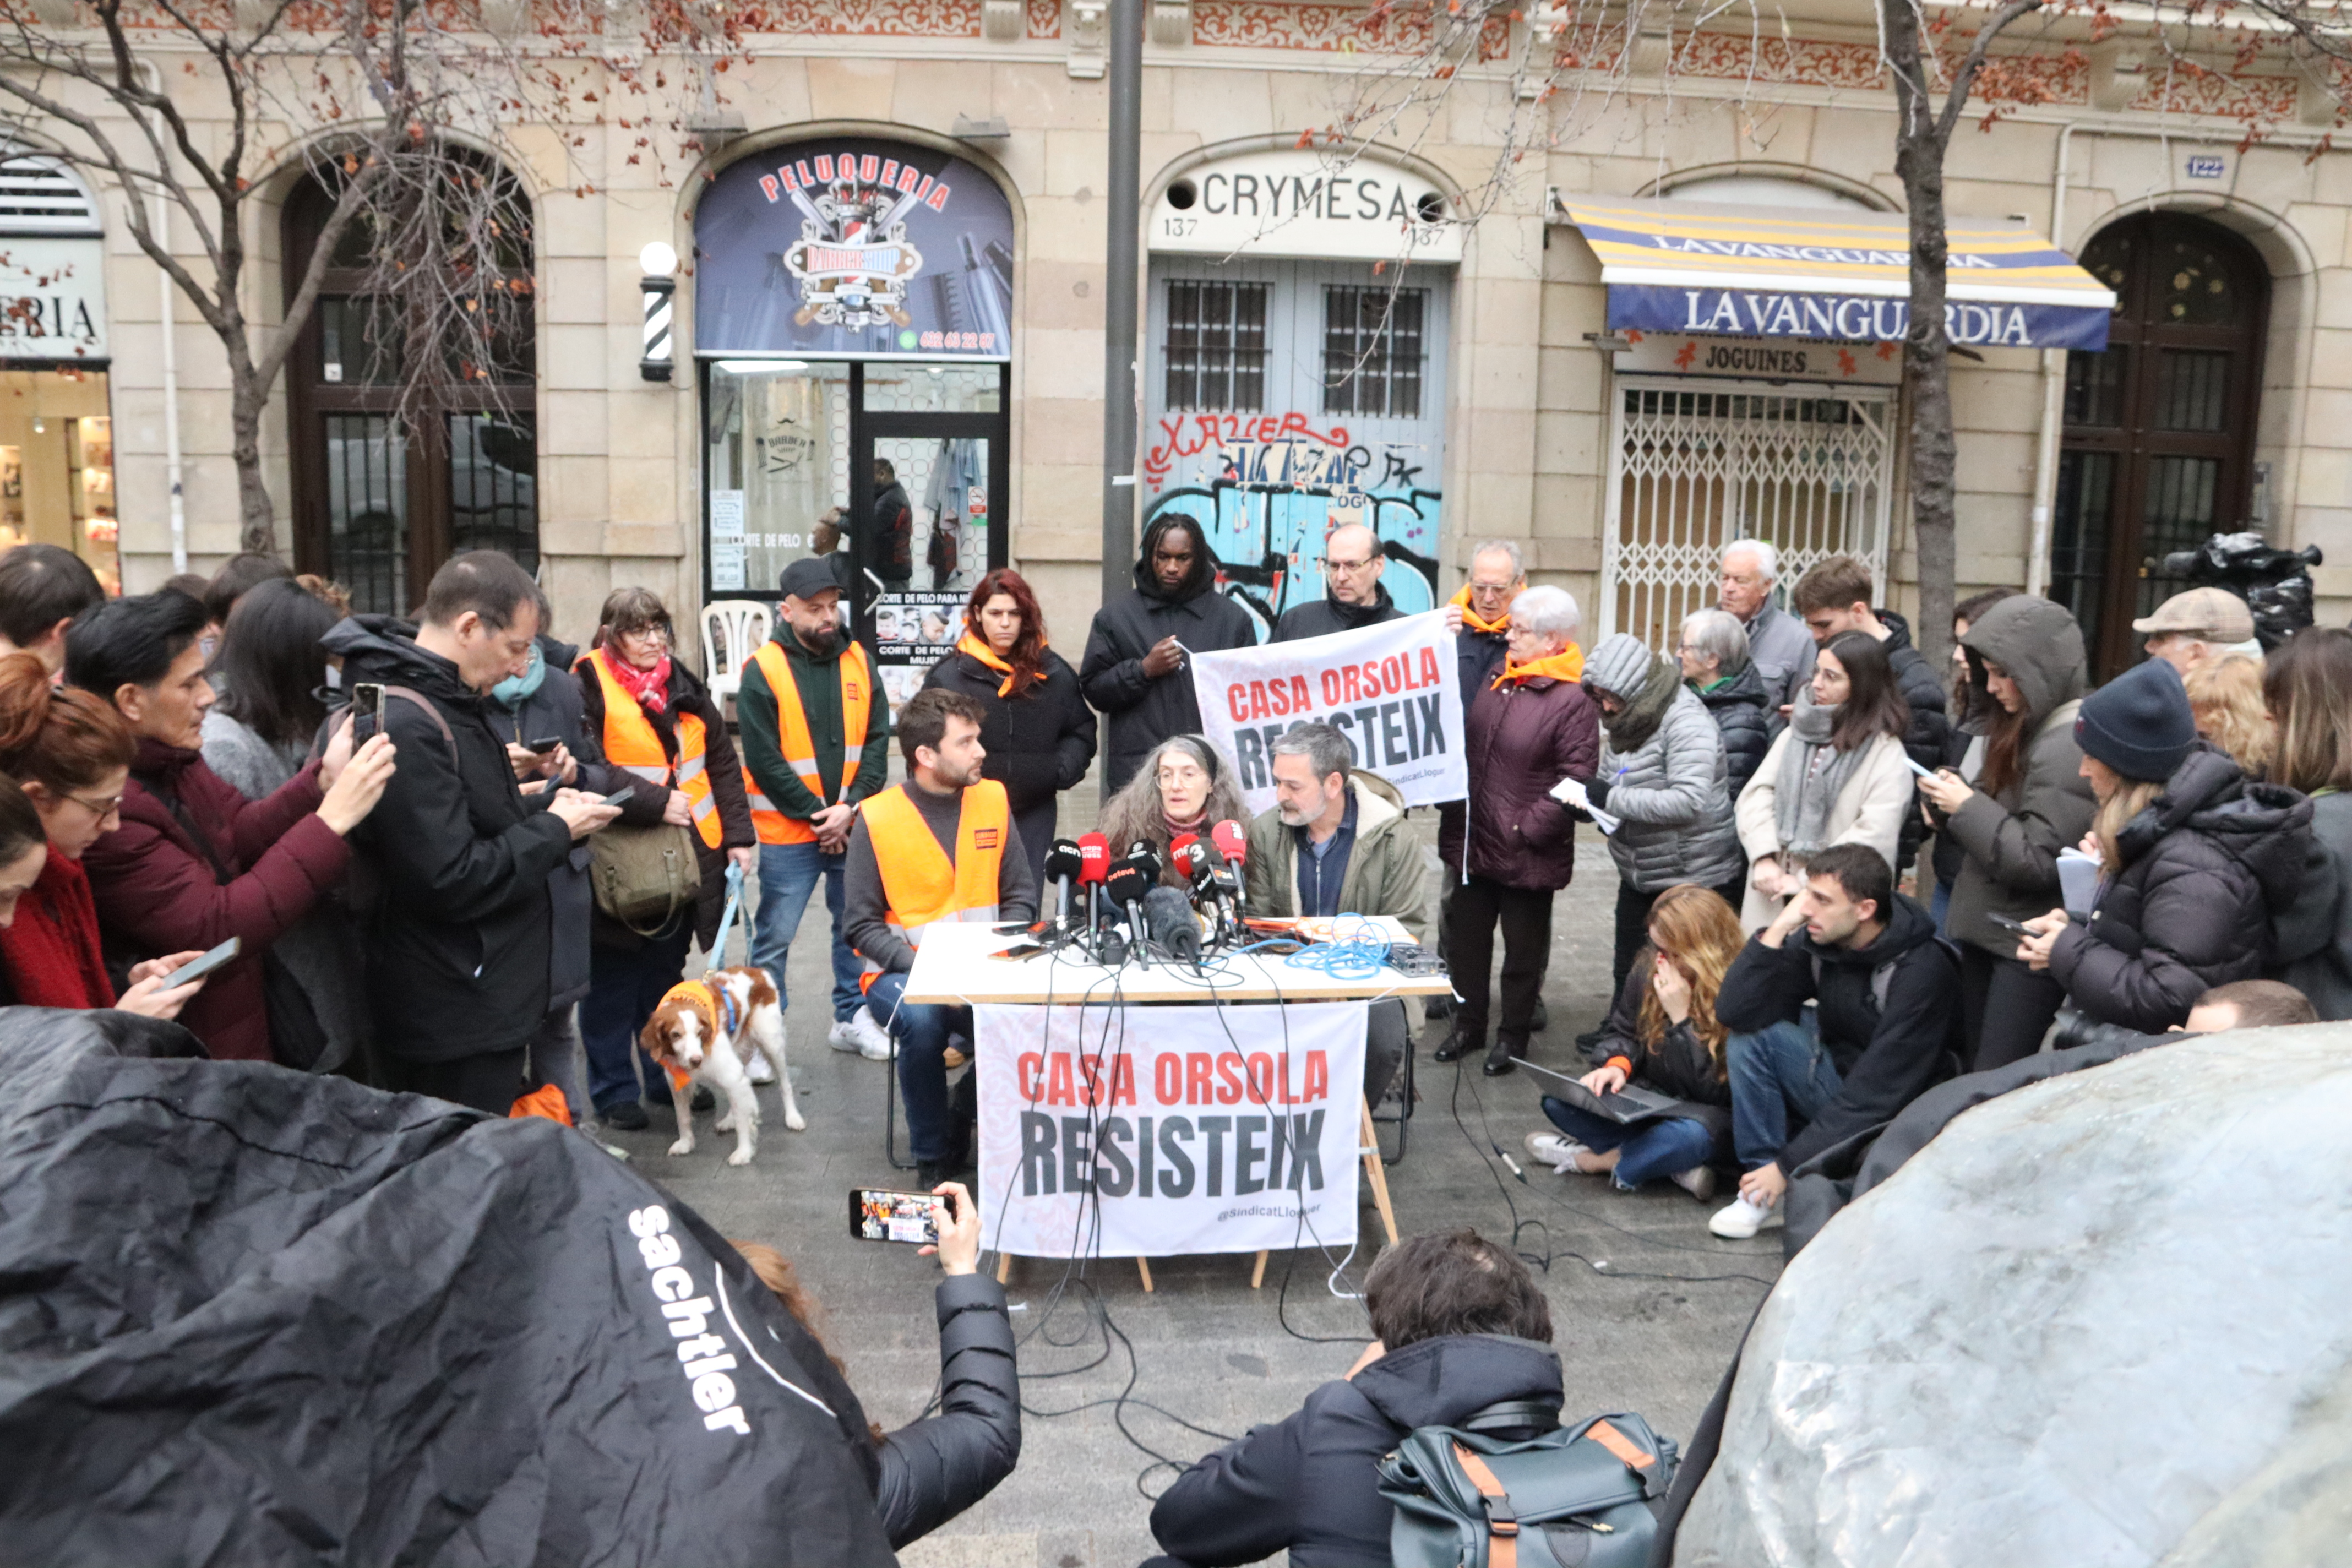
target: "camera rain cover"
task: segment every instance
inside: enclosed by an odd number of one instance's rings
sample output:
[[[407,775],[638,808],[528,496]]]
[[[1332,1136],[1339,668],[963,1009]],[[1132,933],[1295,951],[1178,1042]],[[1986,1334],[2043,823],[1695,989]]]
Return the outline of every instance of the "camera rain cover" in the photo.
[[[702,1220],[580,1134],[541,1118],[505,1120],[264,1064],[166,1058],[185,1034],[117,1014],[15,1008],[0,1017],[0,1561],[47,1563],[436,1563],[887,1564],[893,1561],[872,1502],[878,1468],[858,1403],[821,1351]]]

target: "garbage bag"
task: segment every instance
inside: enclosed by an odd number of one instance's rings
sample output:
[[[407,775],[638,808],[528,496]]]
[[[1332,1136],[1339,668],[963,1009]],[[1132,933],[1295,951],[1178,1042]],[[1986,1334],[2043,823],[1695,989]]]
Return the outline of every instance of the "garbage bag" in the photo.
[[[540,1118],[503,1119],[263,1064],[158,1058],[183,1032],[129,1029],[117,1014],[14,1009],[0,1012],[0,1562],[49,1564],[890,1564],[872,1499],[878,1467],[857,1401],[814,1342],[700,1219],[578,1133]]]
[[[1832,1220],[1780,1276],[1744,1347],[1716,1459],[1682,1521],[1672,1561],[1679,1568],[1801,1564],[1861,1568],[2102,1568],[2342,1563],[2352,1555],[2352,1198],[2342,1131],[2352,1121],[2352,1025],[2325,1025],[2190,1038],[2021,1089],[1967,1110],[1885,1181]]]

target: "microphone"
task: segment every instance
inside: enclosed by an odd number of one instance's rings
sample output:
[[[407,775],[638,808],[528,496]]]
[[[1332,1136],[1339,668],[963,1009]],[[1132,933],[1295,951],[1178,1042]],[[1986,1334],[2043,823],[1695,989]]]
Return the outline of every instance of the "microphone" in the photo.
[[[1212,840],[1223,858],[1233,874],[1231,882],[1234,920],[1238,925],[1244,916],[1243,891],[1245,882],[1247,850],[1244,831],[1237,821],[1228,819],[1216,823],[1212,830]]]
[[[1161,874],[1164,866],[1160,852],[1149,841],[1137,840],[1131,843],[1127,858],[1127,863],[1134,865],[1150,880],[1157,881]]]
[[[1110,870],[1105,884],[1106,894],[1118,905],[1127,911],[1129,933],[1135,952],[1140,958],[1147,931],[1142,904],[1152,887],[1153,879],[1131,854]],[[1148,956],[1141,961],[1148,966]]]
[[[1175,889],[1160,886],[1150,889],[1143,900],[1143,911],[1150,927],[1150,939],[1173,961],[1188,962],[1197,971],[1200,965],[1202,948],[1200,930],[1186,895]]]
[[[1046,879],[1059,883],[1055,927],[1060,931],[1069,929],[1075,883],[1081,873],[1081,850],[1076,841],[1067,837],[1058,837],[1053,841],[1044,863],[1044,871]]]
[[[1087,890],[1086,931],[1092,932],[1097,924],[1097,910],[1100,892],[1109,868],[1109,848],[1106,837],[1097,831],[1080,836],[1076,841],[1080,861],[1078,881]]]
[[[1206,858],[1202,841],[1196,834],[1186,833],[1177,837],[1171,844],[1170,860],[1181,876],[1197,886],[1200,879],[1200,870]]]

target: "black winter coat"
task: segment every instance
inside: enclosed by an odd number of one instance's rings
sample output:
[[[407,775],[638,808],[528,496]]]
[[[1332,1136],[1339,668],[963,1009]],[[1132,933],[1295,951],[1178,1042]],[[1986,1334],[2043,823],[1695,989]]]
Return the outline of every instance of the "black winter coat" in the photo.
[[[454,747],[416,703],[388,697],[383,724],[398,751],[399,764],[376,808],[350,835],[379,876],[382,889],[363,940],[382,1048],[393,1056],[418,1061],[445,1061],[524,1047],[549,1009],[552,920],[548,878],[570,855],[572,837],[563,820],[546,812],[549,795],[521,795],[490,710],[499,705],[460,682],[455,665],[415,646],[413,626],[388,616],[361,615],[331,628],[321,646],[344,658],[342,688],[373,682],[409,688],[429,701],[450,728]]]
[[[1549,793],[1564,777],[1591,778],[1597,771],[1600,747],[1599,710],[1580,683],[1538,677],[1482,689],[1466,724],[1465,749],[1471,795],[1462,813],[1441,815],[1439,847],[1444,863],[1458,876],[1467,862],[1467,870],[1515,888],[1558,890],[1573,878],[1575,817]]]
[[[1155,679],[1143,675],[1142,661],[1155,645],[1171,635],[1195,654],[1256,646],[1255,624],[1245,610],[1214,590],[1215,563],[1204,554],[1196,555],[1193,574],[1175,596],[1161,595],[1149,570],[1151,551],[1166,523],[1147,530],[1142,556],[1135,571],[1136,590],[1108,601],[1095,616],[1078,676],[1087,702],[1108,717],[1107,789],[1113,794],[1129,781],[1150,752],[1166,738],[1200,731],[1201,719],[1189,667]]]
[[[2065,986],[2072,1005],[2092,1020],[2155,1034],[2184,1024],[2197,996],[2210,987],[2260,975],[2268,958],[2273,916],[2293,905],[2311,846],[2311,802],[2284,786],[2249,783],[2227,755],[2200,742],[2148,806],[2126,824],[2117,839],[2123,868],[2104,889],[2087,924],[2068,926],[2051,951],[2051,973]]]
[[[1799,1021],[1804,1002],[1816,1000],[1819,1037],[1841,1076],[1842,1087],[1831,1102],[1785,1145],[1778,1162],[1784,1174],[1853,1133],[1889,1121],[1921,1092],[1948,1074],[1959,1039],[1959,965],[1957,951],[1938,939],[1924,908],[1896,893],[1890,922],[1874,942],[1863,949],[1815,948],[1801,927],[1777,951],[1753,936],[1727,973],[1717,996],[1717,1017],[1736,1033],[1755,1033],[1780,1023]],[[1883,1011],[1876,997],[1875,971],[1892,963]]]
[[[1348,605],[1327,597],[1295,605],[1280,616],[1269,641],[1275,643],[1303,639],[1381,624],[1402,617],[1385,587],[1376,583],[1374,603],[1368,606]]]
[[[1486,690],[1505,667],[1507,654],[1507,637],[1504,634],[1474,631],[1466,626],[1457,637],[1457,665],[1459,688],[1465,721],[1479,692]]]
[[[1005,676],[964,653],[951,649],[933,665],[921,684],[973,696],[985,710],[980,736],[985,752],[982,777],[1004,782],[1013,815],[1055,804],[1059,793],[1075,787],[1083,780],[1097,747],[1097,719],[1082,696],[1076,673],[1050,647],[1043,655],[1044,682],[1034,682],[1016,699],[998,695]]]
[[[574,786],[586,793],[606,795],[630,785],[633,776],[604,763],[600,738],[583,723],[581,689],[571,669],[578,655],[575,647],[543,635],[536,640],[546,671],[539,688],[512,707],[494,699],[484,709],[501,739],[521,744],[552,736],[559,738],[579,765]],[[564,863],[551,874],[549,883],[552,911],[550,1008],[560,1009],[584,997],[592,979],[589,958],[593,899],[589,872],[592,856],[587,841],[573,842]],[[625,807],[622,821],[631,820]]]
[[[727,849],[755,847],[758,841],[751,816],[739,752],[718,708],[699,677],[674,658],[666,713],[647,716],[671,764],[677,762],[676,715],[688,710],[701,719],[705,731],[705,762],[721,827],[721,844],[714,849],[694,836],[701,878],[694,916],[696,940],[707,949],[712,942],[724,910]],[[635,827],[660,824],[668,792],[664,786],[615,768],[614,790],[626,785],[634,794],[623,805],[619,823]],[[591,669],[576,677],[583,708],[583,722],[597,736],[600,751],[606,720],[603,685]],[[644,945],[644,939],[599,910],[593,915],[593,942],[598,947],[634,949]],[[738,915],[739,924],[748,929],[751,911],[748,900]]]
[[[1707,1126],[1717,1143],[1709,1163],[1729,1166],[1735,1163],[1730,1110],[1731,1095],[1727,1074],[1710,1058],[1704,1045],[1689,1023],[1669,1026],[1655,1048],[1643,1047],[1639,1024],[1643,999],[1651,988],[1655,949],[1646,943],[1633,961],[1631,972],[1602,1026],[1601,1060],[1622,1059],[1634,1084],[1680,1100],[1677,1114]]]
[[[1205,1567],[1254,1563],[1287,1549],[1292,1568],[1360,1568],[1389,1563],[1393,1506],[1378,1492],[1376,1466],[1412,1429],[1456,1424],[1491,1405],[1529,1399],[1555,1407],[1563,1400],[1559,1359],[1552,1346],[1498,1335],[1460,1335],[1424,1340],[1389,1352],[1349,1379],[1325,1384],[1308,1394],[1299,1411],[1211,1455],[1180,1477],[1156,1502],[1150,1522],[1161,1549],[1179,1561]]]
[[[1912,642],[1906,619],[1895,612],[1878,610],[1873,614],[1890,633],[1882,645],[1911,715],[1903,738],[1907,756],[1916,763],[1931,771],[1943,764],[1954,729],[1948,714],[1948,695],[1942,680]],[[1916,808],[1905,813],[1898,846],[1898,870],[1909,867],[1929,831],[1921,814]]]
[[[926,1416],[885,1436],[879,1452],[880,1470],[876,1506],[894,1551],[923,1536],[971,1508],[1014,1469],[1021,1446],[1019,1392],[1014,1343],[1003,1288],[984,1274],[944,1278],[935,1290],[941,1369],[939,1415]]]
[[[1725,745],[1728,797],[1733,803],[1762,762],[1772,739],[1767,715],[1767,693],[1760,675],[1751,661],[1737,674],[1708,690],[1695,691],[1716,722]]]

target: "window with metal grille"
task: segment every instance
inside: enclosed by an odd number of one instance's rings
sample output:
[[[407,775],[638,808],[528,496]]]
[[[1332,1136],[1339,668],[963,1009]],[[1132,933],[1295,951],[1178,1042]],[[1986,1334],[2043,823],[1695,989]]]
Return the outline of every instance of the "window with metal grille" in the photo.
[[[1265,370],[1265,329],[1268,286],[1264,283],[1171,279],[1168,280],[1165,403],[1170,410],[1223,412],[1260,412],[1264,406]]]
[[[1325,289],[1324,414],[1418,418],[1422,407],[1426,290],[1414,289],[1332,287]]]

